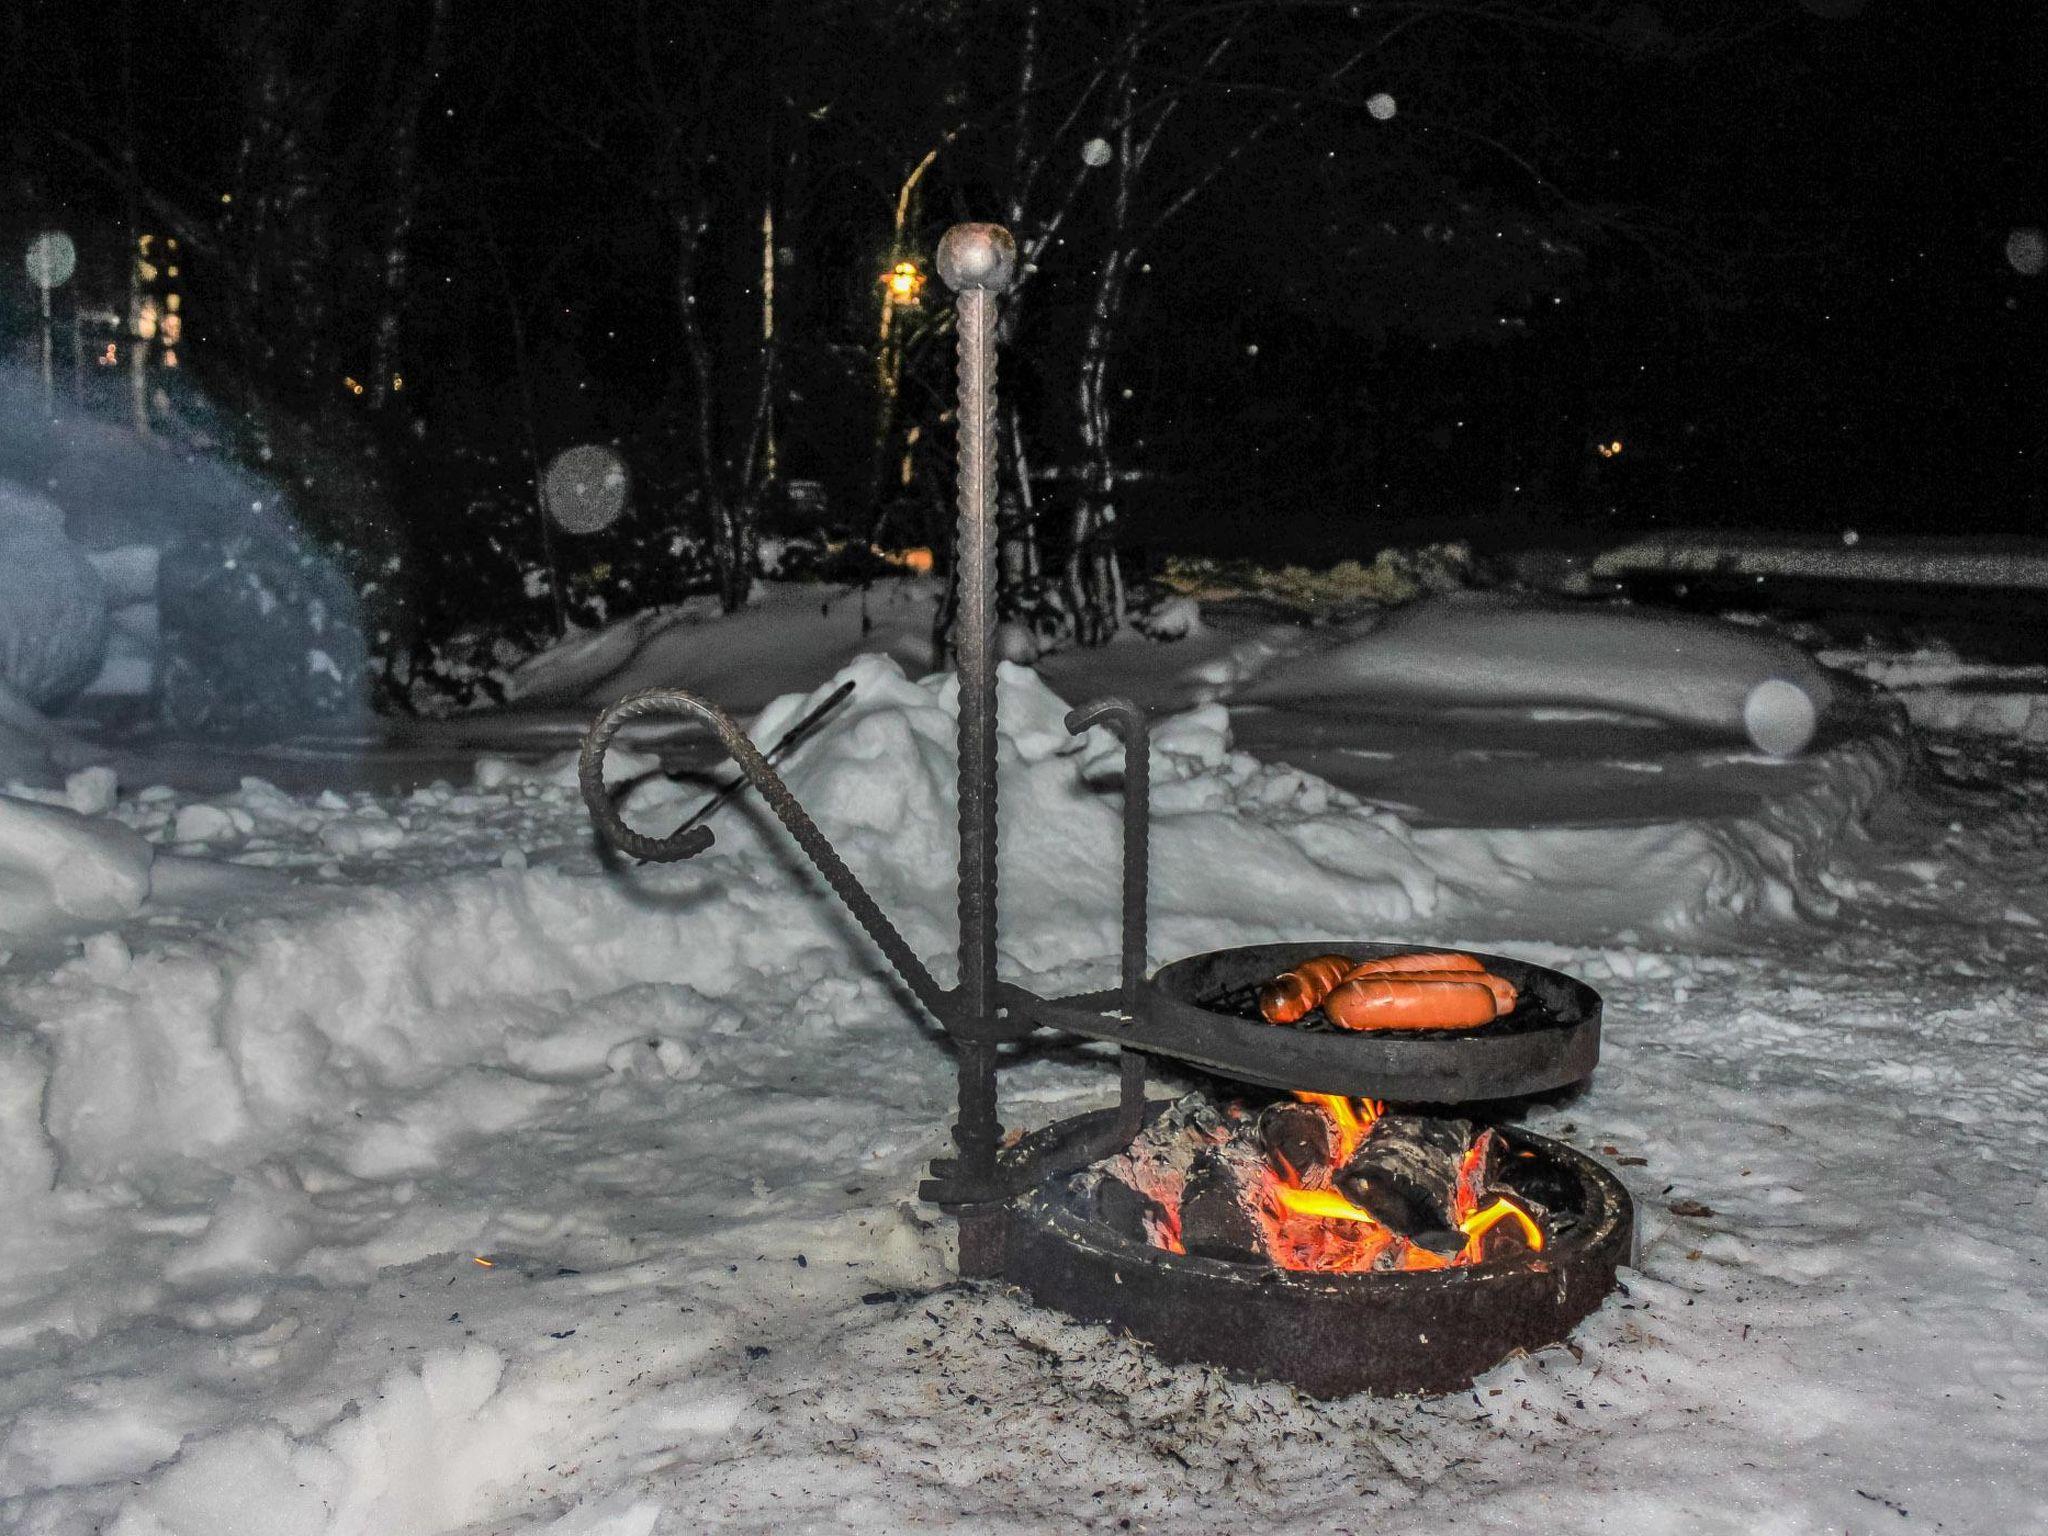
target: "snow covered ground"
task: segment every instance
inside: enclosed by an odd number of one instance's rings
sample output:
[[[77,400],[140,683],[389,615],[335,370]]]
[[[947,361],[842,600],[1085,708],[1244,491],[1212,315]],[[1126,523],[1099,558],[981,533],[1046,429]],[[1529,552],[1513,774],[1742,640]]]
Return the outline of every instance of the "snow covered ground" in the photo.
[[[1842,707],[1798,758],[1590,703],[1439,700],[1465,789],[1431,790],[1424,727],[1356,689],[1256,708],[1231,702],[1330,637],[1212,630],[1174,646],[1127,646],[1004,676],[1004,974],[1043,991],[1104,984],[1114,965],[1115,748],[1060,731],[1061,701],[1119,689],[1178,712],[1157,732],[1153,958],[1258,938],[1411,936],[1511,950],[1581,974],[1607,997],[1606,1050],[1592,1085],[1527,1120],[1606,1159],[1638,1197],[1641,1250],[1620,1294],[1563,1347],[1507,1362],[1454,1398],[1326,1403],[1154,1362],[1140,1347],[952,1280],[951,1228],[913,1195],[953,1106],[944,1047],[757,813],[722,811],[714,852],[686,866],[618,871],[594,854],[567,757],[538,753],[624,680],[748,681],[750,646],[783,660],[757,734],[771,739],[848,665],[856,695],[787,765],[791,783],[942,980],[952,969],[951,690],[909,674],[920,609],[872,627],[788,604],[735,625],[690,624],[583,651],[519,716],[456,723],[376,770],[314,783],[339,743],[293,756],[294,786],[151,788],[144,761],[0,803],[0,1297],[0,1529],[50,1536],[543,1531],[628,1536],[697,1530],[2002,1531],[2048,1529],[2048,1226],[2041,1218],[2048,755],[2022,740],[1905,727],[1867,700]],[[1114,1073],[1088,1049],[1043,1049],[1004,1073],[1006,1118],[1033,1125],[1113,1098]],[[637,823],[658,831],[702,792],[650,776],[629,797]],[[620,773],[703,759],[690,737],[666,737]],[[1538,807],[1518,824],[1500,813],[1503,775],[1524,775]],[[1663,787],[1600,818],[1601,797],[1645,778]]]

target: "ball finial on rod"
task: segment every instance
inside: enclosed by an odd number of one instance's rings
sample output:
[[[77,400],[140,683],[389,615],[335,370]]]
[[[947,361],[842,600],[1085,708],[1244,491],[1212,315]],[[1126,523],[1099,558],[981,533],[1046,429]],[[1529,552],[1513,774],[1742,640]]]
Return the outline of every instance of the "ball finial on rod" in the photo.
[[[1017,270],[1017,245],[1008,230],[997,223],[965,223],[950,228],[940,241],[936,257],[937,268],[946,285],[956,293],[975,289],[998,293],[1009,289]]]

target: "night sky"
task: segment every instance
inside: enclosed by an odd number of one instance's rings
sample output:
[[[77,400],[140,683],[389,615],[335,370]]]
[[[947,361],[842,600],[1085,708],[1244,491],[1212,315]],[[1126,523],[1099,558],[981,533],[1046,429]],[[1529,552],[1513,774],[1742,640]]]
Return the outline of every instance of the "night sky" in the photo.
[[[1160,197],[1219,157],[1231,167],[1138,250],[1110,360],[1124,545],[1341,559],[1408,536],[1515,540],[1695,524],[2031,536],[2043,515],[2044,277],[2018,273],[2004,251],[2013,231],[2048,224],[2040,78],[2048,21],[2034,5],[1755,0],[1729,5],[1409,6],[1265,6],[1188,98],[1153,167]],[[434,7],[17,5],[6,24],[8,153],[0,222],[14,240],[56,225],[79,237],[82,287],[118,299],[129,228],[187,228],[192,337],[183,385],[223,418],[260,410],[370,452],[404,525],[407,490],[515,495],[523,463],[589,437],[615,440],[647,486],[680,497],[699,471],[686,447],[700,386],[676,319],[677,209],[709,157],[721,174],[709,240],[727,286],[704,288],[714,334],[759,323],[750,174],[780,199],[783,475],[821,481],[847,527],[874,513],[873,279],[890,245],[890,203],[920,148],[951,132],[905,228],[920,257],[953,219],[1001,214],[1007,164],[997,103],[1013,84],[1018,6],[784,4],[683,15],[626,3],[442,5],[433,74],[409,97]],[[1071,384],[1107,203],[1087,191],[1050,247],[1005,367],[1038,469],[1080,463]],[[410,389],[374,410],[348,391],[371,357],[396,196],[392,145],[407,110],[417,131],[399,357]],[[1055,7],[1044,81],[1080,78],[1131,7]],[[934,421],[946,387],[936,284],[906,356],[901,431]],[[249,149],[267,46],[299,116],[262,165]],[[1387,25],[1400,36],[1336,86],[1320,80],[1343,26]],[[1307,104],[1241,154],[1232,136],[1292,88]],[[16,278],[0,301],[12,350],[33,336],[29,292]],[[1705,24],[1727,34],[1694,53],[1667,44]],[[1148,90],[1192,66],[1163,48]],[[1463,11],[1482,18],[1400,25],[1411,11]],[[789,98],[782,117],[758,107],[771,85]],[[1399,104],[1384,122],[1365,107],[1377,91]],[[940,474],[927,430],[917,476]],[[237,313],[255,271],[270,288]]]

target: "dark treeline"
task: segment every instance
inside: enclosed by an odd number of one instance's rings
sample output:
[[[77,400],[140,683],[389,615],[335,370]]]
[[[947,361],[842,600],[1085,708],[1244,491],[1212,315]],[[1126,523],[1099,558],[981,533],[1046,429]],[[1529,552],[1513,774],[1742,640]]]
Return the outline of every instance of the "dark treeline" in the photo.
[[[701,589],[742,601],[766,538],[821,531],[856,548],[931,545],[945,563],[949,303],[927,270],[936,234],[958,218],[1003,219],[1023,244],[1026,275],[1005,311],[1005,606],[1091,642],[1121,622],[1125,553],[1168,548],[1343,558],[1403,535],[1684,520],[1913,527],[1949,483],[1949,526],[2039,515],[2039,357],[2012,327],[2040,325],[1998,252],[2040,165],[2041,128],[2006,77],[2044,36],[2032,12],[1957,24],[1944,6],[1846,0],[1358,0],[760,0],[723,5],[622,0],[242,0],[153,6],[22,0],[6,17],[7,233],[66,227],[82,252],[69,303],[134,309],[136,239],[176,240],[183,265],[181,370],[163,405],[294,487],[310,524],[383,582],[408,633],[591,617]],[[561,447],[614,442],[634,473],[634,513],[615,530],[570,545],[543,581],[535,473]],[[1941,430],[1908,428],[1939,400],[1960,406]]]

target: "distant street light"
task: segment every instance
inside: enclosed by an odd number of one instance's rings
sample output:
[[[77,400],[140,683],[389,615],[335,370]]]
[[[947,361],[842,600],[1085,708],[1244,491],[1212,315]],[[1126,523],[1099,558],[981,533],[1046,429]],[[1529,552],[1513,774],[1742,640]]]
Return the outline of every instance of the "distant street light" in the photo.
[[[882,276],[881,281],[887,285],[890,300],[895,307],[913,307],[919,304],[921,292],[927,280],[914,261],[904,260],[896,263]]]
[[[40,292],[41,340],[41,368],[47,418],[54,418],[53,342],[50,293],[68,281],[75,271],[77,255],[75,245],[68,235],[60,231],[45,231],[36,235],[27,246],[25,260],[28,276]]]
[[[887,266],[879,280],[882,296],[875,354],[876,410],[869,489],[872,502],[879,502],[886,449],[895,425],[902,364],[902,343],[896,332],[897,310],[918,307],[926,276],[904,253],[909,214],[918,184],[953,135],[949,133],[941,143],[930,148],[910,171],[898,190]]]

